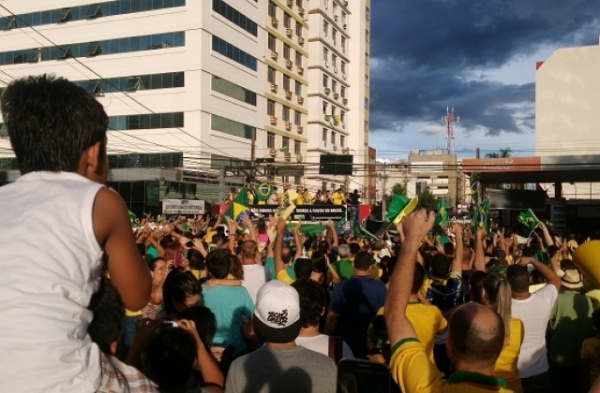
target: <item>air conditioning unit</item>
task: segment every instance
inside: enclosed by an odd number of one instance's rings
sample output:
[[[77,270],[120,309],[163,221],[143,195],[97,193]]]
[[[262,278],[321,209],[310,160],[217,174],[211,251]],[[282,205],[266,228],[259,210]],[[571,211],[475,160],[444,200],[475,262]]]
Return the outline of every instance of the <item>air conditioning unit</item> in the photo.
[[[329,66],[329,62],[326,61],[325,63],[325,67],[328,68]]]
[[[301,155],[297,155],[296,158],[298,163],[302,163],[303,161],[303,156]]]
[[[303,45],[305,41],[306,40],[302,37],[298,37],[298,41],[299,45]]]
[[[342,102],[343,102],[344,105],[347,105],[348,103],[348,99],[347,98],[343,98]]]
[[[293,5],[293,0],[287,0],[287,6],[291,8]]]
[[[291,69],[293,64],[291,60],[287,59],[286,62],[286,67],[289,69]]]
[[[278,120],[277,117],[273,116],[271,116],[270,119],[270,124],[272,125],[276,125]]]
[[[344,24],[343,27],[344,30],[347,30],[348,25],[346,24]]]
[[[275,149],[270,149],[269,151],[269,155],[272,157],[276,157],[277,154],[277,150]]]
[[[278,19],[274,18],[271,18],[271,23],[273,27],[277,28],[278,26]]]
[[[278,56],[278,53],[275,51],[271,51],[271,57],[273,60],[277,60]]]
[[[271,92],[276,93],[278,89],[278,85],[275,84],[271,84],[270,87]]]
[[[346,128],[346,124],[344,123],[341,124],[342,129],[345,129]]]
[[[300,7],[299,9],[298,7],[298,14],[302,16],[306,13],[305,12],[304,8]]]
[[[348,1],[346,0],[344,2],[344,7],[348,7]]]
[[[297,126],[297,130],[298,134],[302,134],[303,132],[303,127],[301,126]]]
[[[339,93],[334,93],[334,99],[338,99],[339,97]]]
[[[291,100],[292,98],[292,92],[290,91],[286,91],[285,94],[286,99]]]
[[[304,68],[302,67],[297,67],[297,70],[299,75],[303,75],[304,73]]]
[[[328,87],[326,87],[325,90],[325,94],[329,95],[331,93],[331,89]]]
[[[287,131],[291,131],[292,127],[292,123],[288,121],[285,124],[285,128]]]
[[[290,160],[291,162],[291,153],[288,151],[289,152],[285,152],[284,158],[285,156],[285,161],[289,162]]]
[[[337,67],[334,67],[333,71],[335,72],[333,73],[337,73],[338,71]]]
[[[337,145],[333,145],[333,150],[336,151],[337,151],[337,147],[338,149]]]
[[[339,16],[337,15],[334,16],[334,21],[336,21],[337,22],[339,18]]]
[[[286,29],[286,35],[291,38],[293,35],[293,30],[291,28],[287,28],[289,29]]]
[[[342,76],[343,79],[346,79],[347,77],[345,73],[343,73]]]
[[[300,96],[296,98],[298,99],[297,100],[298,104],[303,105],[304,101],[304,98]]]

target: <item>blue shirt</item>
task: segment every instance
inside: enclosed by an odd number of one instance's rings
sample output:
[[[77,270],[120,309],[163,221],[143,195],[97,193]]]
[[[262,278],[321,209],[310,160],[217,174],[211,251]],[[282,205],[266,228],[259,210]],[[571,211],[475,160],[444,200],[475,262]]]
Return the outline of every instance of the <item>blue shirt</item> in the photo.
[[[254,311],[254,304],[246,288],[242,286],[218,286],[208,289],[204,286],[203,291],[204,298],[202,304],[207,307],[215,314],[216,322],[216,331],[213,342],[213,346],[226,347],[229,345],[233,345],[235,349],[234,356],[240,353],[246,347],[245,342],[241,332],[241,328],[244,318],[248,320],[252,318]]]
[[[461,274],[455,272],[451,272],[442,280],[434,280],[428,277],[425,280],[421,290],[427,301],[439,308],[442,313],[449,311],[459,305],[463,303],[463,283]]]

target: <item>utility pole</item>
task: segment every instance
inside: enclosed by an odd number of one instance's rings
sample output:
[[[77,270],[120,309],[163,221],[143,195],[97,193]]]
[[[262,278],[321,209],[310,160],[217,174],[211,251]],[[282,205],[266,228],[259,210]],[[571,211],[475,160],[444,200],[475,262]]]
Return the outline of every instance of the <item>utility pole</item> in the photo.
[[[387,189],[387,178],[388,180],[387,171],[387,162],[383,162],[383,173],[382,177],[383,181],[382,202],[382,221],[386,215],[387,211],[386,201]]]

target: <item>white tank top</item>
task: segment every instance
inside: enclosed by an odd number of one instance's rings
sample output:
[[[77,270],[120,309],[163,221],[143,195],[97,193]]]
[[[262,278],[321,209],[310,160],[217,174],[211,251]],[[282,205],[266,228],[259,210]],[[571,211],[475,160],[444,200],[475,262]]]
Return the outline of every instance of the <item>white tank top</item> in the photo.
[[[96,240],[92,220],[93,205],[97,193],[103,186],[74,173],[33,172],[20,177],[16,182],[0,188],[0,392],[72,392],[77,393],[94,392],[100,384],[100,351],[87,334],[87,329],[93,314],[87,309],[91,296],[98,288],[102,262],[102,251]]]

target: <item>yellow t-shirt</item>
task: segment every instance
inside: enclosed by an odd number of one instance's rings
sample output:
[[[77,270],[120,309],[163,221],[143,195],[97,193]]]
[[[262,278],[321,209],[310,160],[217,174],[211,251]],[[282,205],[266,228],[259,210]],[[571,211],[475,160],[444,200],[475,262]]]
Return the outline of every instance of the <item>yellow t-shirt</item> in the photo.
[[[307,204],[312,204],[312,196],[308,193],[305,194],[303,198],[304,198],[304,203]]]
[[[596,337],[592,337],[583,341],[581,352],[581,359],[590,359],[590,386],[592,386],[596,380],[600,375],[600,338]]]
[[[447,380],[443,379],[444,376],[429,359],[422,344],[415,338],[408,338],[397,343],[392,350],[390,369],[392,376],[403,392],[436,393],[488,393],[493,392],[510,393],[503,378],[490,377],[472,373],[456,371]]]
[[[295,204],[300,205],[304,204],[304,199],[302,195],[303,194],[298,194],[295,201]]]
[[[507,345],[501,353],[495,365],[495,375],[498,377],[502,377],[506,380],[508,388],[515,393],[521,393],[522,391],[521,381],[518,370],[517,365],[522,343],[524,338],[524,326],[521,320],[515,318],[511,318],[510,325],[510,335],[508,338]]]
[[[217,231],[212,229],[212,227],[206,230],[206,234],[205,239],[204,239],[207,244],[211,244],[212,242],[213,235],[217,233]]]
[[[412,302],[407,305],[406,316],[412,324],[419,340],[428,356],[431,362],[435,362],[433,353],[433,349],[435,341],[435,335],[444,333],[449,325],[441,312],[437,307],[423,304],[419,302]],[[378,311],[377,315],[384,315],[384,306]]]
[[[333,200],[334,205],[342,205],[344,200],[343,193],[338,192],[334,192],[331,196],[332,202]]]

